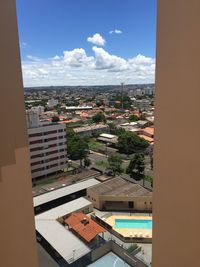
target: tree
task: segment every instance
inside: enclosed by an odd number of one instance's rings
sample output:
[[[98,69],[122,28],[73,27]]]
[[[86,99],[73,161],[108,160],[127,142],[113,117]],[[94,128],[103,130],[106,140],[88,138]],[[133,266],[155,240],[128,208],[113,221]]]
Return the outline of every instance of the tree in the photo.
[[[138,117],[136,115],[132,114],[129,116],[129,121],[132,122],[134,122],[138,120]]]
[[[84,160],[84,165],[85,167],[89,167],[91,164],[91,160],[87,157],[85,157]]]
[[[126,173],[129,174],[131,174],[129,175],[137,180],[142,180],[140,179],[144,178],[145,163],[144,162],[144,154],[136,154],[131,160],[128,167],[127,168]]]
[[[143,151],[144,150],[149,146],[149,143],[145,140],[134,133],[130,132],[124,132],[119,135],[118,140],[117,148],[118,148],[120,153],[131,154]]]
[[[104,122],[105,124],[106,120],[105,115],[101,112],[100,112],[96,114],[92,117],[93,122],[96,123]]]
[[[74,136],[68,137],[67,136],[67,141],[68,155],[70,159],[77,160],[79,159],[80,160],[80,164],[81,166],[83,165],[82,162],[83,159],[86,158],[89,152],[89,147],[87,141],[83,138],[82,138],[75,134]]]
[[[119,136],[120,135],[123,133],[125,133],[125,129],[121,128],[117,128],[113,123],[110,123],[108,124],[109,128],[111,134]]]
[[[122,166],[122,158],[118,155],[112,155],[108,157],[109,168],[116,174],[117,173],[122,173],[123,170],[121,166]]]
[[[53,116],[52,118],[52,122],[58,122],[60,120],[58,116]]]

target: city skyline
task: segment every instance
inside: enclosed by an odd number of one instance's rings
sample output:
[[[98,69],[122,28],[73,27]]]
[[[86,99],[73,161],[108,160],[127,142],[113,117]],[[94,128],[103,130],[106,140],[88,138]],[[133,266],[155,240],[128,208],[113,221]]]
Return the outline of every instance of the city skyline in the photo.
[[[78,0],[74,1],[61,1],[57,4],[46,1],[30,1],[18,0],[17,5],[21,56],[24,86],[79,85],[89,85],[120,84],[122,81],[128,84],[135,83],[153,83],[155,70],[155,47],[156,15],[156,5],[154,0],[150,1],[126,1],[126,4],[112,0],[108,3],[105,1],[96,1],[93,4],[90,0],[82,1]]]

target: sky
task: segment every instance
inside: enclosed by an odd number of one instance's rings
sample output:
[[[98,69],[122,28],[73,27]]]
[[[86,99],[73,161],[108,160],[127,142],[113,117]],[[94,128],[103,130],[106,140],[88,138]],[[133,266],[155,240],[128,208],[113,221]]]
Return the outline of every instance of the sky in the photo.
[[[20,48],[24,86],[28,87],[33,86],[80,85],[96,85],[119,84],[123,81],[125,84],[146,83],[153,83],[155,74],[155,54],[156,32],[156,0],[27,0],[17,0],[17,10]]]

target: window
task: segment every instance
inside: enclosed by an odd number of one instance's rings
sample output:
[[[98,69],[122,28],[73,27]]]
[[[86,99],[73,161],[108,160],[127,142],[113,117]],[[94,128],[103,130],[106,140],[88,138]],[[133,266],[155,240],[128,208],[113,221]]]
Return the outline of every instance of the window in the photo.
[[[42,143],[42,140],[37,140],[33,141],[30,141],[29,144],[32,145],[30,144],[35,144]]]
[[[44,148],[42,147],[37,147],[36,148],[32,148],[31,147],[30,152],[41,150]]]
[[[33,137],[42,136],[42,133],[36,133],[32,134],[29,134],[29,137]]]

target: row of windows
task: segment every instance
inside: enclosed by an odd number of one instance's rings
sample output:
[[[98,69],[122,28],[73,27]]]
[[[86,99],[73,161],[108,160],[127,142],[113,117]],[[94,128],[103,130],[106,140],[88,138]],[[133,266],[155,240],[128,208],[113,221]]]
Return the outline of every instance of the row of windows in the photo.
[[[59,165],[58,163],[55,163],[55,164],[47,166],[45,167],[47,168],[43,167],[30,171],[33,173],[34,173],[45,170],[46,169],[48,169],[56,167]],[[67,162],[60,162],[60,166],[61,165],[63,165]]]
[[[40,144],[39,143],[47,142],[60,139],[64,139],[66,137],[62,136],[59,136],[59,138],[55,137],[44,139],[45,140],[41,139],[32,141],[29,142],[30,146],[32,144],[38,144],[36,143]]]
[[[39,133],[29,134],[29,137],[34,137],[46,135],[51,134],[57,133],[57,130],[51,130],[53,131],[42,132],[44,133]],[[58,132],[62,132],[65,130],[63,129],[59,129]]]
[[[48,159],[35,162],[31,163],[31,166],[34,166],[40,164],[47,163],[52,161],[57,160],[60,158],[61,159],[65,157],[64,155],[60,156],[59,158],[59,156],[52,158]]]
[[[32,152],[41,150],[46,149],[53,147],[65,145],[66,144],[62,142],[60,143],[51,145],[47,145],[43,147],[44,146],[32,148],[29,150]]]
[[[50,155],[50,154],[54,154],[55,153],[67,151],[67,149],[62,149],[58,150],[52,151],[53,153],[48,152],[44,154],[42,153],[43,154],[32,155],[31,158],[32,159],[38,158]]]

